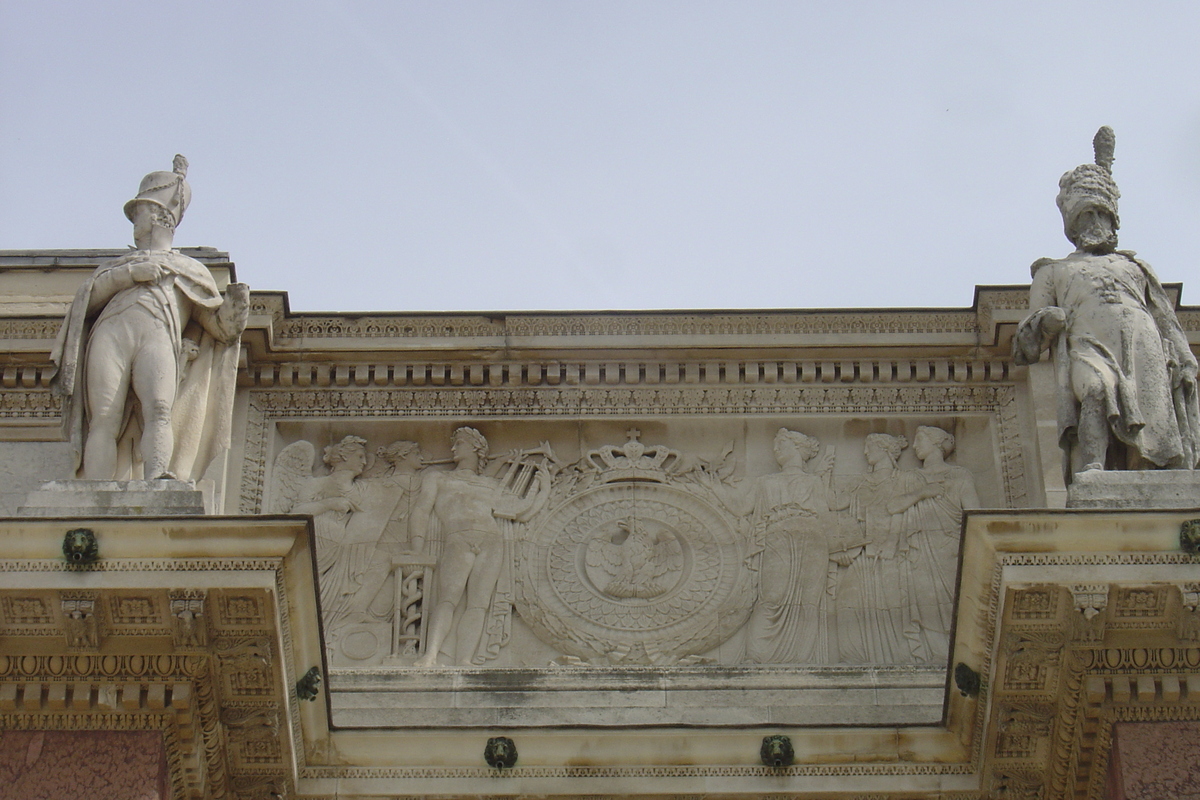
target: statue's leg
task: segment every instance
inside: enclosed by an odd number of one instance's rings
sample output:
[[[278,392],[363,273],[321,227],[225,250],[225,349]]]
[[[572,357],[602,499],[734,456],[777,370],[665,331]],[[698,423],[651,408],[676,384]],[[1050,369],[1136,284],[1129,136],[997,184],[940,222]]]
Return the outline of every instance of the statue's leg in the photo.
[[[87,395],[88,431],[83,454],[83,478],[90,480],[114,480],[117,463],[117,441],[124,416],[130,381],[129,356],[135,344],[118,320],[96,326],[88,342],[85,391]]]
[[[132,387],[142,409],[143,432],[140,449],[144,464],[144,474],[149,479],[167,477],[174,444],[172,425],[172,411],[178,386],[175,346],[166,330],[146,331],[142,346],[134,356],[132,367]]]
[[[449,634],[455,610],[461,599],[475,559],[475,555],[460,542],[454,540],[447,542],[445,550],[436,567],[436,581],[438,602],[429,619],[429,633],[427,637],[425,653],[415,662],[416,666],[430,667],[437,665],[437,656]]]
[[[466,607],[460,620],[457,632],[456,659],[460,665],[470,665],[481,638],[490,606],[503,563],[503,540],[500,535],[489,536],[482,541],[467,588]]]
[[[1110,437],[1105,390],[1101,377],[1094,370],[1080,368],[1073,370],[1072,378],[1073,388],[1080,404],[1077,435],[1083,465],[1081,471],[1104,469]]]

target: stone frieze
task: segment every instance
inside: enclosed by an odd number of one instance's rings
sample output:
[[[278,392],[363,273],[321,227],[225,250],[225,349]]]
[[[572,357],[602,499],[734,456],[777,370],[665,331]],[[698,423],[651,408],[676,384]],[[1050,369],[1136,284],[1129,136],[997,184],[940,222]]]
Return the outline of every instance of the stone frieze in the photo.
[[[869,432],[888,423],[826,422],[822,439],[763,421],[747,434],[740,423],[710,424],[710,438],[680,424],[678,448],[629,427],[621,441],[612,422],[587,432],[570,422],[492,425],[498,440],[525,445],[503,452],[474,427],[410,423],[411,438],[371,447],[379,432],[399,430],[382,422],[323,447],[301,437],[282,448],[273,461],[265,510],[313,514],[326,647],[333,667],[444,668],[448,666],[679,666],[713,664],[936,665],[946,663],[962,510],[980,505],[976,474],[955,462],[955,437],[946,428],[894,421],[891,429],[909,428],[910,434]],[[1002,497],[1001,465],[979,468],[989,499]],[[973,466],[988,461],[977,442],[962,449]],[[432,457],[446,446],[435,437],[440,430],[452,432],[450,458]],[[283,429],[318,432],[322,425],[293,423]],[[971,423],[958,425],[971,438]]]

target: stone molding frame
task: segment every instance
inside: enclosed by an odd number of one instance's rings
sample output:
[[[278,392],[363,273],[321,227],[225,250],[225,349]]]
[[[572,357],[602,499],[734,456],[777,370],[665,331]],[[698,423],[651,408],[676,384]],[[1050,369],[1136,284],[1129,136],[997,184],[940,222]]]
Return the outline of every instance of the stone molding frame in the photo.
[[[969,512],[966,529],[968,567],[964,567],[954,660],[966,662],[984,675],[982,692],[972,698],[948,688],[945,729],[898,729],[907,750],[891,762],[867,758],[839,764],[818,729],[794,728],[784,731],[798,744],[799,762],[787,768],[764,768],[753,762],[763,729],[726,731],[722,739],[729,762],[704,765],[557,766],[539,762],[554,745],[543,735],[521,733],[523,760],[509,775],[544,787],[548,796],[616,797],[591,790],[597,780],[642,780],[643,791],[654,792],[648,782],[711,779],[736,780],[740,789],[716,793],[726,797],[795,795],[825,787],[822,797],[1052,798],[1101,796],[1113,721],[1199,719],[1200,711],[1200,627],[1196,619],[1195,557],[1177,551],[1178,525],[1191,513],[1125,512],[1108,515],[1080,512],[976,512]],[[321,767],[314,764],[302,771],[302,784],[322,793],[342,778],[381,788],[399,781],[434,792],[444,779],[470,791],[489,775],[486,766]],[[697,733],[688,738],[698,754],[707,752],[706,737]],[[862,728],[850,734],[864,744],[875,736]],[[554,740],[566,748],[573,735],[561,730]],[[838,790],[830,791],[824,778],[842,777]],[[1127,552],[1115,552],[1123,539]],[[1093,579],[1080,585],[1080,573]]]
[[[973,738],[973,757],[983,766],[986,790],[998,796],[1035,799],[1103,796],[1114,721],[1200,720],[1200,625],[1188,601],[1197,558],[1178,552],[1178,527],[1188,513],[1128,512],[1117,514],[1031,512],[1007,514],[976,512],[968,519],[954,661],[964,661],[986,677],[978,700],[949,693],[949,720],[966,713],[962,723],[975,731],[990,731],[989,739]],[[987,609],[979,615],[965,614],[967,608]],[[1080,574],[1094,578],[1086,584],[1079,583]],[[992,561],[990,579],[983,572]]]
[[[364,795],[478,793],[506,796],[612,796],[616,793],[684,796],[682,785],[728,797],[797,795],[982,798],[999,791],[1010,797],[1093,797],[1103,776],[1111,721],[1200,718],[1200,625],[1197,621],[1196,557],[1179,551],[1178,527],[1196,512],[975,511],[969,513],[954,658],[981,672],[984,688],[975,698],[949,690],[944,726],[840,729],[756,726],[707,731],[662,728],[638,733],[639,753],[612,749],[599,764],[572,764],[573,754],[606,740],[602,732],[553,729],[519,733],[522,761],[500,783],[487,765],[473,762],[485,740],[506,730],[383,730],[370,733],[330,730],[324,702],[300,704],[290,686],[320,653],[308,547],[292,544],[305,523],[289,518],[197,518],[188,522],[140,519],[96,521],[104,558],[91,568],[70,567],[58,557],[63,520],[10,520],[5,523],[3,573],[21,578],[0,592],[0,636],[6,644],[0,679],[0,723],[11,727],[104,726],[167,730],[171,762],[185,773],[183,797],[189,796],[187,764],[201,757],[209,771],[225,768],[227,797],[253,798],[281,788],[300,797],[345,795],[350,786]],[[68,651],[58,601],[76,591],[80,576],[89,578],[99,633],[98,651]],[[167,589],[212,580],[203,597],[207,644],[177,645],[170,600],[199,599],[196,589],[173,596]],[[787,768],[765,768],[758,762],[762,735],[788,734],[796,745],[797,763]],[[258,686],[248,677],[266,652],[274,659],[269,686]],[[57,654],[14,651],[8,642],[56,642]],[[181,697],[191,693],[191,732],[179,724]],[[240,559],[219,555],[252,542],[259,551]],[[281,746],[277,756],[261,733],[277,726]],[[676,763],[666,756],[681,746],[692,754],[691,763]],[[142,651],[109,656],[115,642]],[[42,602],[4,603],[14,592]],[[852,740],[858,754],[848,760],[844,747]]]
[[[170,798],[226,797],[232,800],[265,800],[274,796],[295,796],[295,766],[303,760],[300,714],[324,711],[299,708],[291,674],[321,652],[296,658],[289,616],[290,607],[316,607],[310,583],[306,525],[303,521],[236,522],[207,517],[190,520],[181,539],[181,520],[113,519],[92,522],[105,550],[99,562],[82,567],[48,556],[66,520],[9,520],[0,525],[0,540],[12,557],[0,562],[0,666],[0,729],[49,730],[161,730],[167,755]],[[90,643],[73,638],[66,605],[83,597],[76,585],[86,585],[96,635]],[[222,557],[221,550],[246,552],[244,557]]]

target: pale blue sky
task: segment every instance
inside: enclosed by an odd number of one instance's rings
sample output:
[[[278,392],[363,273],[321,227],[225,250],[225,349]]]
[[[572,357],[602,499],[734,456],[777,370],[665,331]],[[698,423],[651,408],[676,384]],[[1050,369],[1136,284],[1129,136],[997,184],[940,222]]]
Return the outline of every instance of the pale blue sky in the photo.
[[[918,306],[968,306],[975,284],[1026,282],[1033,259],[1069,252],[1054,203],[1059,175],[1091,157],[1091,136],[1101,123],[1117,130],[1115,175],[1122,190],[1122,246],[1138,250],[1166,281],[1185,281],[1184,302],[1200,303],[1194,236],[1200,207],[1200,4],[1071,2],[385,2],[71,2],[6,0],[0,9],[0,249],[126,246],[132,232],[120,209],[147,171],[169,168],[176,151],[189,157],[194,198],[175,243],[227,249],[252,288],[290,291],[292,308],[305,311]]]

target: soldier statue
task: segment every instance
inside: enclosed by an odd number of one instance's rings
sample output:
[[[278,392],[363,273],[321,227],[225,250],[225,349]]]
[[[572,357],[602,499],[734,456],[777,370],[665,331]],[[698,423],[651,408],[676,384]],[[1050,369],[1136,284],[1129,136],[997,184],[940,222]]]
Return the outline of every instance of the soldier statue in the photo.
[[[1057,200],[1067,237],[1077,249],[1063,259],[1040,259],[1032,265],[1031,312],[1020,324],[1012,348],[1016,364],[1036,363],[1045,349],[1053,350],[1058,384],[1058,426],[1066,473],[1111,469],[1195,468],[1200,454],[1200,412],[1197,401],[1197,362],[1174,312],[1174,306],[1151,268],[1131,251],[1117,250],[1119,192],[1111,174],[1115,140],[1111,129],[1102,126],[1094,139],[1095,163],[1082,165],[1062,176]]]

